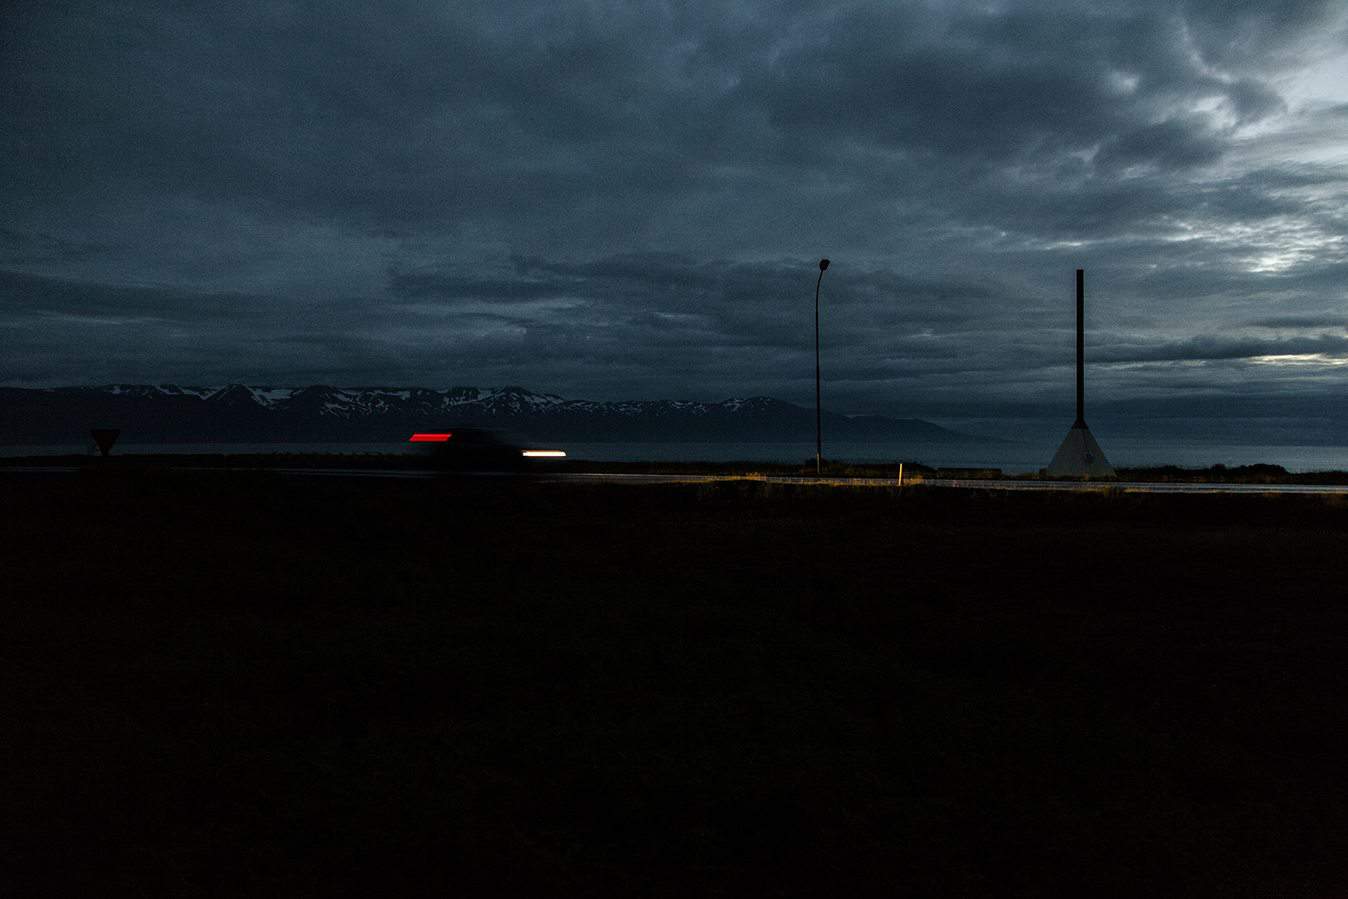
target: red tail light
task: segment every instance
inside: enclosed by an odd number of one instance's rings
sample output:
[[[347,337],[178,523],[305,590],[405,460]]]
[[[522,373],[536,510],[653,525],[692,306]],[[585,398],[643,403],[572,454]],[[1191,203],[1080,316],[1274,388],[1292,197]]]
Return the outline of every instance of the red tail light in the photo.
[[[446,433],[415,433],[410,437],[409,442],[447,442],[453,436],[451,431]]]

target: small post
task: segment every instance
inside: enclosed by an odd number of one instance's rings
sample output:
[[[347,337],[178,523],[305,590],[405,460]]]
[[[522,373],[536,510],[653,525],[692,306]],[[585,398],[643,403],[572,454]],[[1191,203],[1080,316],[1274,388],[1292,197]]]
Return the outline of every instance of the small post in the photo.
[[[898,486],[902,488],[903,482],[903,471],[904,467],[901,461],[898,468]]]

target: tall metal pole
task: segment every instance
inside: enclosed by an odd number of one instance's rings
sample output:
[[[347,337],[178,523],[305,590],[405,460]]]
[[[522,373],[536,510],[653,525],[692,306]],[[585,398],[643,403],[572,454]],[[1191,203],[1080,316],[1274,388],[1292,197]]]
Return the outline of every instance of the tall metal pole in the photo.
[[[820,342],[820,287],[822,280],[822,276],[829,264],[829,260],[825,258],[820,260],[819,265],[820,272],[816,283],[815,313],[816,384],[816,472],[817,476],[822,474],[822,434],[821,411]]]
[[[1084,418],[1084,270],[1079,268],[1076,271],[1076,419],[1073,428],[1087,428]]]

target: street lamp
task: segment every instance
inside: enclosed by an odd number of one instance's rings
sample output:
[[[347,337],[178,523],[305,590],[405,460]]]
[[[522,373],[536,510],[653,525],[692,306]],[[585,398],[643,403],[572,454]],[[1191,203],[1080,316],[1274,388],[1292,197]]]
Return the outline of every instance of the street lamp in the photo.
[[[820,286],[823,274],[830,264],[828,258],[824,258],[819,261],[819,274],[816,286],[815,309],[815,338],[816,360],[816,476],[822,475],[822,437],[821,414],[820,363],[819,336],[819,306]]]

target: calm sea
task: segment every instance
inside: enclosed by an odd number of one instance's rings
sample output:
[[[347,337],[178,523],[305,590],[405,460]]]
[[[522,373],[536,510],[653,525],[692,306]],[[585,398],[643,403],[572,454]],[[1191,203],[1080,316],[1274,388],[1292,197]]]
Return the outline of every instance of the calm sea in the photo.
[[[1143,466],[1169,464],[1192,467],[1273,463],[1292,471],[1348,470],[1348,446],[1258,445],[1161,441],[1153,439],[1100,439],[1107,456],[1115,466]],[[1061,435],[1050,442],[1014,441],[966,444],[896,443],[825,443],[826,458],[858,462],[920,462],[931,466],[997,468],[1009,473],[1033,472],[1047,465]],[[556,443],[546,447],[564,449],[572,459],[603,461],[743,461],[796,463],[814,458],[813,441],[781,443]],[[167,454],[334,453],[347,454],[407,452],[407,444],[127,444],[117,444],[113,454]],[[56,455],[92,453],[92,446],[74,445],[0,445],[0,456]]]

